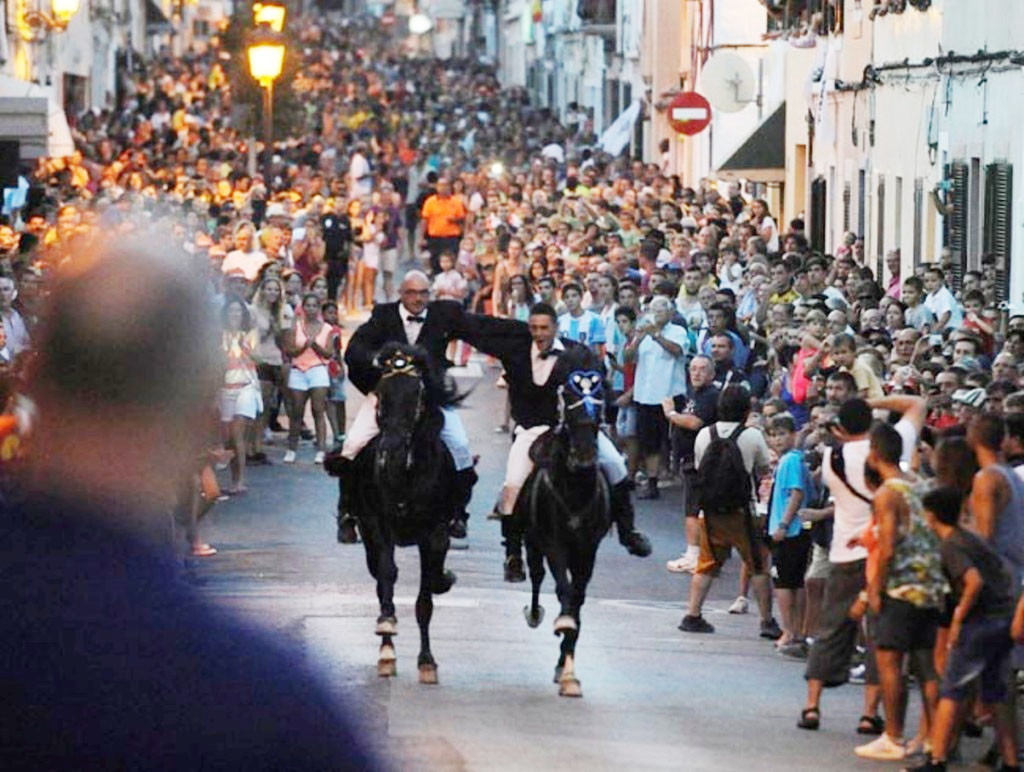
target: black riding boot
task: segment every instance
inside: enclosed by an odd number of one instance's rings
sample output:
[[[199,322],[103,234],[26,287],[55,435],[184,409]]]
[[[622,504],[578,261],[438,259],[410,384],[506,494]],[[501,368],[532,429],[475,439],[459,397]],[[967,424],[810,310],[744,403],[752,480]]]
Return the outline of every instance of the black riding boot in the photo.
[[[357,521],[351,513],[352,497],[352,483],[350,479],[351,475],[352,462],[339,456],[331,473],[337,474],[339,483],[339,495],[337,517],[337,542],[344,544],[353,544],[358,542]]]
[[[625,546],[630,554],[642,557],[650,556],[652,549],[650,543],[646,536],[635,529],[635,514],[630,496],[630,484],[625,480],[610,488],[611,514],[617,528],[620,543]]]
[[[524,582],[526,578],[522,554],[523,536],[518,520],[514,515],[501,518],[501,528],[506,554],[504,566],[504,581],[513,583]]]
[[[479,478],[474,467],[456,472],[453,492],[454,508],[455,514],[449,525],[449,534],[452,538],[463,539],[467,536],[467,523],[469,516],[468,508],[472,495],[473,487]]]

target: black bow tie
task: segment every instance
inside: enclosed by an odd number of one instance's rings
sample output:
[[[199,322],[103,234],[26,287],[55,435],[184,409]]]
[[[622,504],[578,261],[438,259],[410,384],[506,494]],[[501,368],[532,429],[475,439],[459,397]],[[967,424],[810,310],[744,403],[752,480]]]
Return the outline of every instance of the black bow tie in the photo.
[[[550,348],[545,351],[539,352],[539,357],[541,360],[545,360],[553,356],[557,356],[561,353],[558,349]]]
[[[425,323],[425,315],[410,315],[406,317],[407,323],[417,323],[421,324]]]

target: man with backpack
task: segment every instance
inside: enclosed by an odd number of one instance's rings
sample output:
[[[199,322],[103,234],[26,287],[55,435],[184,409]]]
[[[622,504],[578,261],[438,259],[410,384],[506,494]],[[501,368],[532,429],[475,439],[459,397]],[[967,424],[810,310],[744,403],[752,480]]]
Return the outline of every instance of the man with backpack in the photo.
[[[765,472],[770,466],[769,450],[761,430],[745,426],[751,404],[750,393],[745,386],[733,384],[726,387],[719,398],[718,421],[701,429],[696,438],[694,451],[697,467],[697,495],[702,513],[700,537],[700,554],[690,587],[689,612],[678,627],[684,632],[713,633],[715,628],[702,617],[701,610],[713,580],[729,556],[731,548],[735,548],[751,574],[751,585],[761,613],[761,636],[773,639],[780,637],[781,631],[771,612],[771,584],[754,521],[754,472]]]

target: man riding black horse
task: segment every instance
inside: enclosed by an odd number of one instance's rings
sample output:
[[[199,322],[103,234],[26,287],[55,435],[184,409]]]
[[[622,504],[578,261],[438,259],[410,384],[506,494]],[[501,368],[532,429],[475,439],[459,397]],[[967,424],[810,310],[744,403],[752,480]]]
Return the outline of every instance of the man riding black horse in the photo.
[[[379,432],[350,464],[345,481],[350,512],[356,519],[363,539],[368,569],[376,580],[380,612],[375,633],[381,638],[378,674],[384,678],[396,675],[394,642],[398,624],[393,591],[399,574],[394,555],[396,546],[416,546],[420,554],[420,586],[414,609],[422,638],[418,662],[421,683],[437,684],[437,667],[430,649],[429,627],[433,611],[432,595],[447,592],[455,582],[455,574],[443,568],[450,543],[448,528],[458,505],[453,494],[457,473],[441,437],[444,408],[458,402],[454,390],[445,386],[443,373],[435,368],[423,348],[387,342],[376,358],[381,373],[375,388]]]
[[[462,307],[457,302],[441,300],[429,302],[429,279],[420,271],[409,271],[400,286],[400,302],[375,305],[369,320],[358,328],[348,344],[345,357],[351,382],[367,396],[347,431],[341,454],[341,464],[352,461],[379,432],[377,421],[377,399],[374,389],[382,373],[376,358],[386,343],[414,344],[425,351],[432,367],[441,371],[451,364],[446,357],[446,349],[451,339],[465,339],[467,319]],[[452,538],[466,537],[467,508],[477,477],[467,435],[458,414],[452,406],[442,409],[444,420],[441,437],[452,457],[456,472],[454,495],[458,507],[448,529]],[[346,507],[345,474],[340,475],[341,494],[339,502],[339,540],[346,543],[355,542],[354,521]]]
[[[557,314],[549,304],[537,303],[531,310],[528,323],[467,314],[466,340],[478,350],[498,358],[504,366],[512,417],[517,426],[514,441],[508,457],[505,481],[495,514],[503,519],[502,528],[506,546],[505,579],[511,582],[525,581],[522,554],[522,534],[510,518],[519,492],[533,468],[531,449],[535,442],[558,423],[559,386],[563,381],[551,376],[559,357],[564,351],[580,344],[557,337]],[[597,436],[598,463],[610,486],[611,516],[617,527],[620,541],[631,554],[646,558],[652,550],[648,539],[635,528],[635,515],[630,496],[631,486],[622,456],[611,441],[602,431]]]

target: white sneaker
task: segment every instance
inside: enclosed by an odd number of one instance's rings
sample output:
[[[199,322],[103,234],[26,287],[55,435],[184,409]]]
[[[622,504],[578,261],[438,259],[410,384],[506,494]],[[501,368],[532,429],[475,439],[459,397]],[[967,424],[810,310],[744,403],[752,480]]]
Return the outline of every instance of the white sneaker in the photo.
[[[322,451],[318,451],[314,458],[314,465],[320,465],[324,462],[325,453]]]
[[[283,463],[290,464],[295,463],[296,459],[296,454],[294,450],[288,449],[283,458]]]
[[[738,596],[728,609],[728,613],[733,614],[747,614],[749,605],[748,599],[744,596]]]
[[[855,747],[854,752],[858,757],[875,760],[886,761],[898,761],[904,759],[906,753],[906,749],[902,741],[894,741],[885,731],[869,743]]]
[[[683,552],[680,557],[674,560],[667,561],[666,567],[669,572],[676,573],[693,573],[696,569],[698,561],[696,557]]]

